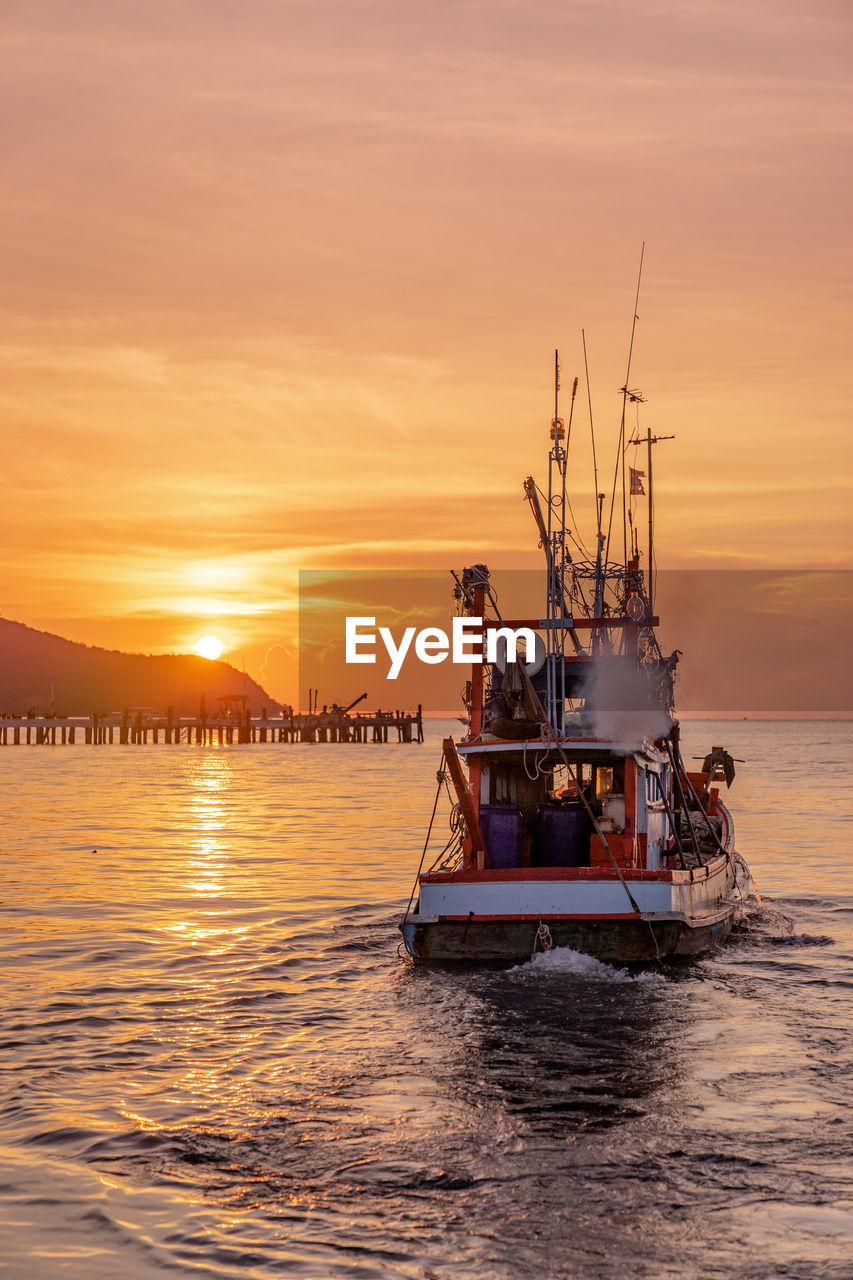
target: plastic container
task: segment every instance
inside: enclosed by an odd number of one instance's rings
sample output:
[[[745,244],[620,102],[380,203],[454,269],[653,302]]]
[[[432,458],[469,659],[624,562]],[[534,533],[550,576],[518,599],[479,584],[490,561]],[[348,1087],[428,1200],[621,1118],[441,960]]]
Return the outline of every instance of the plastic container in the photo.
[[[520,867],[522,863],[523,818],[516,806],[509,805],[489,804],[481,805],[479,823],[491,868],[500,869]]]
[[[532,853],[532,864],[538,866],[590,866],[590,837],[591,825],[585,808],[579,803],[560,806],[546,805],[539,810],[536,833]]]
[[[611,830],[619,832],[623,832],[625,828],[625,795],[615,793],[604,799],[602,807],[603,818],[608,820],[612,823]]]

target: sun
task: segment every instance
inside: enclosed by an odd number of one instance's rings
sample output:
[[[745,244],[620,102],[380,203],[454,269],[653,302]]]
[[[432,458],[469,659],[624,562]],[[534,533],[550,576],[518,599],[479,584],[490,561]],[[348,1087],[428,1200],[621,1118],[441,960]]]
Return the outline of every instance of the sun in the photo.
[[[199,639],[196,643],[194,647],[197,654],[207,659],[214,660],[218,659],[222,653],[225,647],[221,641],[216,637],[211,635],[206,635]]]

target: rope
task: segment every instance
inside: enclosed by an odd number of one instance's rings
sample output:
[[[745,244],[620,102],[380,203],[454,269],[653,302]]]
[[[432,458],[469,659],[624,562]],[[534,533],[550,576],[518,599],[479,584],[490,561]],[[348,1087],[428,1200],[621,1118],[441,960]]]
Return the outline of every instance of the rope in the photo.
[[[549,771],[541,766],[538,754],[534,760],[534,772],[531,773],[527,764],[527,752],[529,739],[525,739],[522,751],[522,762],[525,773],[528,779],[532,781],[537,781],[539,777]],[[540,738],[543,736],[541,731],[542,727],[540,725]]]
[[[424,846],[406,909],[403,916],[403,921],[408,916],[417,886],[427,851],[443,783],[445,779],[445,769],[444,764],[436,773],[437,789]]]
[[[534,956],[540,948],[544,952],[554,949],[554,944],[550,930],[548,925],[542,921],[541,915],[537,931],[534,941],[532,956]]]
[[[450,836],[430,867],[429,872],[453,869],[458,861],[465,832],[464,821],[460,807],[451,801],[451,808],[449,816]]]

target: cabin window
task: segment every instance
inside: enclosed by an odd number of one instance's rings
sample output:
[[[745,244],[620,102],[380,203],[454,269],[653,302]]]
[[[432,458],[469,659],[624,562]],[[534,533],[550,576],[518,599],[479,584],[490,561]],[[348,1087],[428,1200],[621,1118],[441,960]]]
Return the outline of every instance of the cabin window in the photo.
[[[604,795],[612,793],[614,789],[614,784],[613,769],[608,767],[599,767],[596,772],[596,795],[599,799]]]
[[[598,766],[595,771],[595,790],[596,798],[601,799],[612,794],[624,794],[624,765],[615,765],[613,766]]]

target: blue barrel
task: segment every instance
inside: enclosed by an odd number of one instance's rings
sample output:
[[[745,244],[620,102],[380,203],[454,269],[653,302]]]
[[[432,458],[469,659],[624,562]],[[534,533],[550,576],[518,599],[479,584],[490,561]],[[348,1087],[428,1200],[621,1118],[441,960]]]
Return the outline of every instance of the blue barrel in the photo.
[[[539,810],[536,833],[532,853],[532,864],[538,866],[570,867],[590,865],[590,821],[582,804],[571,804],[566,806],[546,805]]]
[[[522,856],[523,819],[518,809],[511,805],[489,804],[481,805],[479,818],[481,831],[491,867],[495,869],[521,867]]]

